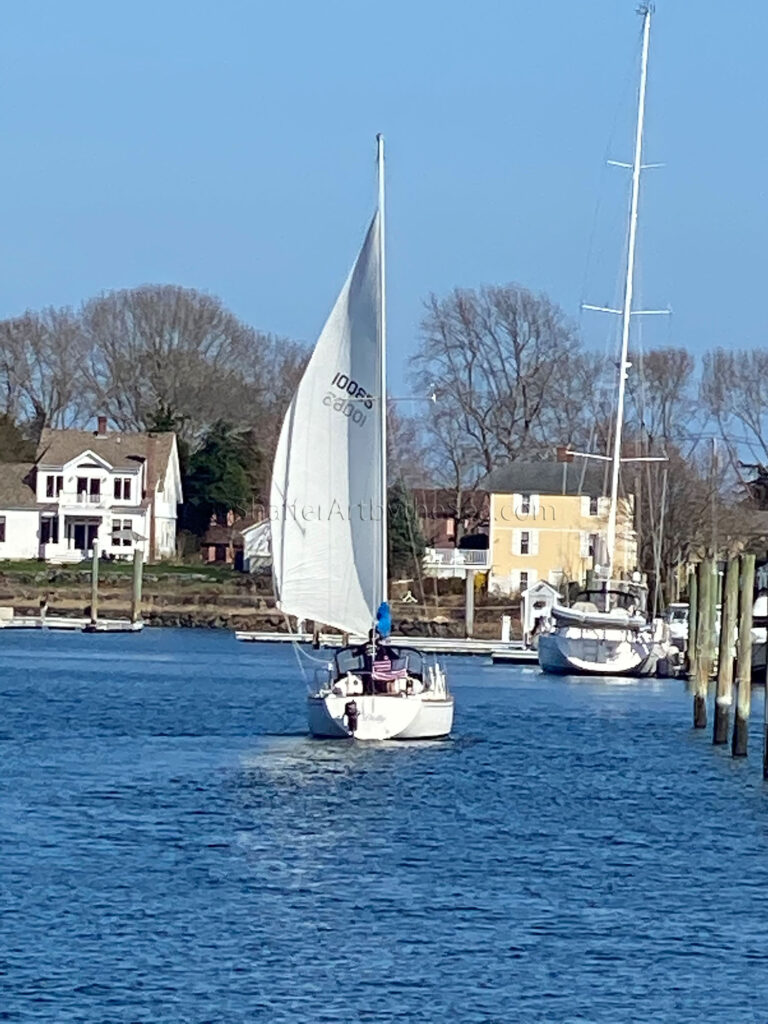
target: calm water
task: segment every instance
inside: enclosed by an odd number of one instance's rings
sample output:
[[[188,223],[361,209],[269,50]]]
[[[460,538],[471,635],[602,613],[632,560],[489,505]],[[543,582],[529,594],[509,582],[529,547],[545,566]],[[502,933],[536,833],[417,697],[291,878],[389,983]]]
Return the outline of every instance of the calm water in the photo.
[[[689,729],[690,701],[679,682],[569,682],[471,659],[450,659],[457,704],[455,739],[443,743],[365,746],[311,741],[304,736],[303,689],[292,652],[239,644],[223,632],[148,630],[139,636],[88,636],[0,632],[1,863],[0,1020],[64,1022],[467,1022],[761,1022],[768,1020],[768,792],[763,790],[758,759],[736,763]]]

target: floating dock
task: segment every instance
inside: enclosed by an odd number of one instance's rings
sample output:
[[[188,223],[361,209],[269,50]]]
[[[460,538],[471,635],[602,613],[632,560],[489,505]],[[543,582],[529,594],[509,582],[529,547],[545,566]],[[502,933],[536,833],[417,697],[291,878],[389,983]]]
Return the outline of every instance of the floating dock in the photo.
[[[504,642],[496,639],[389,636],[386,642],[390,647],[413,647],[425,653],[490,656],[495,663],[532,664],[537,662],[537,652],[524,647],[520,641]],[[264,631],[236,631],[235,636],[238,641],[260,643],[291,643],[312,644],[313,634],[304,632],[296,634]],[[349,636],[346,640],[341,634],[321,632],[318,638],[320,648],[339,648],[349,644],[363,644],[367,638],[360,636]]]
[[[128,619],[118,619],[100,618],[94,623],[87,617],[70,617],[46,615],[47,616],[15,616],[5,619],[0,619],[0,629],[46,629],[60,631],[111,633],[139,632],[143,627],[143,621],[132,622]]]

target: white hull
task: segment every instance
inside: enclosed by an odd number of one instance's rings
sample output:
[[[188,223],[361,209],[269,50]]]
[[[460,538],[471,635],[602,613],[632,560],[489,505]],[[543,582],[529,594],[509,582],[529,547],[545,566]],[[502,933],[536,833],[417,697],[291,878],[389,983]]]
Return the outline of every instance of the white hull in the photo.
[[[657,659],[653,643],[631,634],[613,637],[608,630],[605,636],[581,635],[570,629],[540,634],[538,648],[539,663],[543,671],[558,674],[584,674],[604,676],[622,675],[647,676],[655,673]]]
[[[358,711],[358,720],[354,738],[361,740],[402,740],[435,739],[448,736],[453,725],[454,702],[451,696],[439,698],[421,695],[377,695],[354,696]],[[333,694],[317,695],[308,697],[308,722],[311,735],[320,738],[349,738],[353,735],[346,724],[345,711],[350,698]]]

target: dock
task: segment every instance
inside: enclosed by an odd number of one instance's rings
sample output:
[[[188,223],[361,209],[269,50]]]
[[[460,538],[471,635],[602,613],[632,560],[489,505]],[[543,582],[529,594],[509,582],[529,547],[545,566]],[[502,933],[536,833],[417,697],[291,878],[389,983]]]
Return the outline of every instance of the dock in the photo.
[[[143,627],[143,623],[139,621],[133,622],[128,619],[117,619],[99,618],[94,624],[89,617],[71,617],[47,615],[43,616],[15,616],[5,619],[0,619],[0,629],[46,629],[60,631],[79,632],[118,633],[139,632]]]
[[[491,653],[491,657],[493,664],[526,664],[538,665],[538,653],[536,649],[526,646],[520,641],[511,641],[505,644],[500,643],[495,646]]]
[[[438,654],[490,656],[495,663],[524,664],[535,664],[537,660],[537,651],[524,647],[520,641],[501,641],[497,639],[389,636],[386,643],[394,648],[411,647],[425,653]],[[238,641],[258,643],[289,643],[312,644],[314,635],[308,632],[298,633],[285,633],[266,631],[236,631],[235,636]],[[350,636],[346,640],[341,634],[321,632],[318,637],[320,648],[339,648],[349,644],[363,644],[367,638],[360,636]]]

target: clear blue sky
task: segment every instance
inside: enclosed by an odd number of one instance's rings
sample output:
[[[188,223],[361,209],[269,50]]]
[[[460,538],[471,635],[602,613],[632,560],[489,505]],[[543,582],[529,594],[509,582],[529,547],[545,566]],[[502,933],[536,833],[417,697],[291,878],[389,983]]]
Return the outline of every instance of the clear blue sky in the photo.
[[[1,215],[0,316],[49,304],[70,305],[105,289],[168,281],[218,294],[239,316],[259,328],[312,342],[323,322],[360,242],[375,199],[374,135],[386,134],[389,162],[389,256],[392,371],[396,387],[417,334],[423,298],[431,291],[512,281],[546,292],[577,320],[580,300],[603,301],[614,296],[624,222],[625,172],[602,168],[605,157],[629,159],[640,25],[634,0],[387,0],[308,0],[267,4],[256,0],[45,0],[4,5],[0,65]],[[715,344],[760,346],[765,340],[766,132],[768,5],[764,0],[658,0],[652,39],[646,157],[667,167],[648,172],[642,212],[642,302],[673,307],[676,316],[651,339],[684,344],[694,352]],[[581,318],[588,336],[605,328]]]

